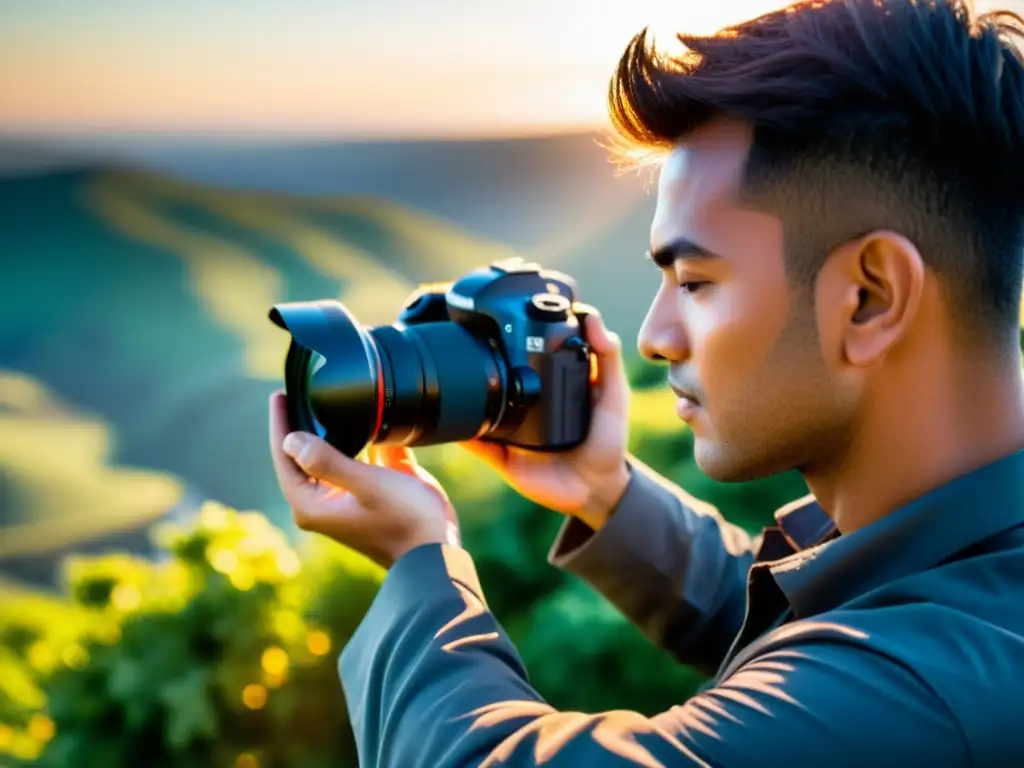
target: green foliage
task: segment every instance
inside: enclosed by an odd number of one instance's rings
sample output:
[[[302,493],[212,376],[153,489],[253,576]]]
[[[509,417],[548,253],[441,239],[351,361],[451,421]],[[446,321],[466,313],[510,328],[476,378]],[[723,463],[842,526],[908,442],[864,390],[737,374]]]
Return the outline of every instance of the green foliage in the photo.
[[[43,743],[42,764],[80,768],[116,766],[356,765],[335,656],[368,607],[382,576],[380,569],[345,549],[312,541],[299,556],[261,515],[235,512],[210,502],[191,525],[154,531],[169,555],[157,563],[118,554],[70,561],[66,570],[69,601],[46,622],[4,615],[4,683],[0,690],[0,749],[21,760],[31,759]],[[80,618],[73,630],[64,623],[71,614]],[[65,626],[62,636],[45,628]]]
[[[679,664],[666,653],[657,649],[613,608],[581,581],[572,579],[531,608],[528,625],[522,627],[519,648],[534,684],[553,706],[564,710],[592,712],[625,709],[653,715],[680,703],[693,694],[703,679],[697,672]]]
[[[6,584],[0,590],[0,765],[29,763],[39,755],[44,745],[53,736],[54,724],[44,711],[46,698],[41,682],[55,667],[66,659],[74,662],[74,641],[92,628],[88,614],[69,603],[53,596],[25,591]]]

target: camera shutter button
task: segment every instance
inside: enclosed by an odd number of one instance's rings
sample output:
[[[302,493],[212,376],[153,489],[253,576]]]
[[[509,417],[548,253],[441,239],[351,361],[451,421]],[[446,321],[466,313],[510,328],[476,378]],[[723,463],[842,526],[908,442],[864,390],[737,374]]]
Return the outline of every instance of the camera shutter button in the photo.
[[[575,336],[564,341],[563,349],[574,351],[580,361],[589,361],[590,353],[591,352],[589,344],[582,338]]]
[[[569,299],[561,294],[543,293],[533,295],[527,306],[528,314],[534,319],[547,322],[562,322],[568,319],[571,303]]]

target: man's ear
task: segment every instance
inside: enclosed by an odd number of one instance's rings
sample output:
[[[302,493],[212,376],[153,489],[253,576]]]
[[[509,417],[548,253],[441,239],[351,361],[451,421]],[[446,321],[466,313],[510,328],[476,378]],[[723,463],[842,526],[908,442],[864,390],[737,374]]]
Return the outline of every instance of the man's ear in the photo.
[[[827,322],[833,329],[838,350],[845,362],[859,367],[870,366],[881,360],[908,335],[918,316],[926,283],[926,267],[919,250],[907,237],[891,231],[879,230],[837,247],[830,255],[819,277],[817,298],[823,311],[829,315]]]

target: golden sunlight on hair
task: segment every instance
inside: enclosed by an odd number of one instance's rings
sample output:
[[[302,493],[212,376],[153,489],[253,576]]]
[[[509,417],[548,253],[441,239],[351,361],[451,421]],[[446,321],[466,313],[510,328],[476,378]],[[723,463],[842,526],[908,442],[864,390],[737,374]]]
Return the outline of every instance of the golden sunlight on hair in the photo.
[[[692,34],[709,34],[723,28],[792,4],[792,0],[727,0],[717,3],[680,2],[671,0],[650,0],[641,4],[649,16],[648,25],[659,47],[670,47],[676,44],[675,35],[681,32]]]

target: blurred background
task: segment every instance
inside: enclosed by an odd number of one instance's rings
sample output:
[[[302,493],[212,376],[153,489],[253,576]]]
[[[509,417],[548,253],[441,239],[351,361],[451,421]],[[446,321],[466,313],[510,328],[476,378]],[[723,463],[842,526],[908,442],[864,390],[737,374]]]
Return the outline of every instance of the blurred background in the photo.
[[[0,617],[0,765],[93,766],[355,766],[336,669],[336,654],[367,609],[381,572],[350,552],[298,535],[275,484],[267,450],[265,401],[280,382],[287,337],[265,318],[273,302],[338,297],[365,323],[389,323],[419,281],[448,280],[491,260],[517,254],[568,272],[626,341],[628,355],[659,277],[641,264],[654,200],[650,177],[616,171],[602,146],[607,81],[630,35],[649,25],[662,40],[675,29],[706,32],[785,4],[776,0],[584,2],[580,0],[444,0],[177,2],[0,1]],[[487,468],[458,449],[446,445],[419,452],[454,498],[492,606],[523,655],[534,684],[555,706],[593,711],[615,707],[654,713],[688,697],[703,679],[652,647],[600,598],[544,561],[559,520],[509,492]],[[807,491],[794,475],[729,487],[710,482],[692,464],[689,436],[676,419],[660,372],[632,359],[634,452],[751,531],[761,528],[777,507]],[[1024,11],[1021,0],[1003,0],[1001,6]]]

